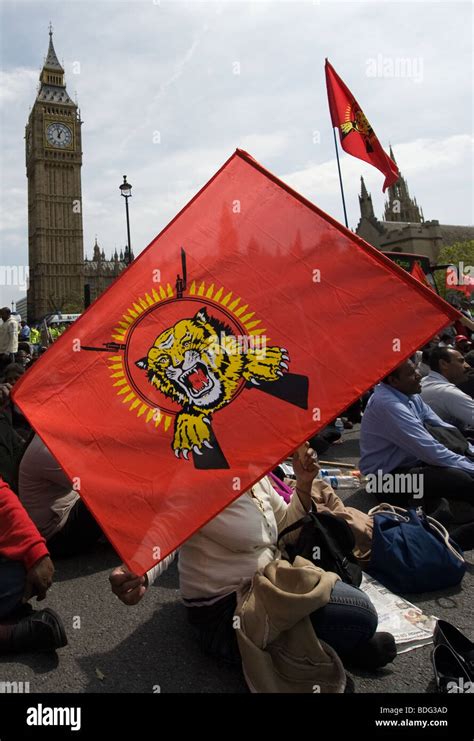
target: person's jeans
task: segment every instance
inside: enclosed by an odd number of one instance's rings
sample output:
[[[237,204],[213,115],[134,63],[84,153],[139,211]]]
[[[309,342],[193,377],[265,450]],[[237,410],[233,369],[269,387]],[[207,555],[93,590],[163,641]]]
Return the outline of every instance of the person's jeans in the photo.
[[[360,589],[338,581],[333,588],[329,602],[323,607],[309,616],[318,638],[329,644],[342,657],[349,657],[351,652],[367,642],[375,633],[378,623],[378,617],[372,602]],[[232,621],[237,603],[236,594],[232,593],[209,607],[187,607],[188,618],[196,630],[202,650],[209,655],[233,663],[240,663],[240,655],[237,643],[236,632],[233,627]]]
[[[368,596],[359,589],[338,580],[334,586],[329,602],[323,607],[311,614],[311,622],[318,638],[326,642],[342,657],[350,655],[351,651],[365,643],[375,634],[378,623],[378,618],[376,610]]]
[[[5,618],[19,606],[25,591],[26,571],[22,562],[0,557],[0,620]]]

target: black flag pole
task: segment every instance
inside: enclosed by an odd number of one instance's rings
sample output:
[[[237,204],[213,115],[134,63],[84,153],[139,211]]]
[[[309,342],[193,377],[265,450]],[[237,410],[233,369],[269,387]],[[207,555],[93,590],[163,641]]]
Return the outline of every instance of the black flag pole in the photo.
[[[337,162],[339,177],[342,201],[346,228],[348,228],[348,222],[346,208],[344,192],[341,171],[339,157],[338,148],[337,144],[336,131],[334,127],[333,128],[334,139],[336,154]]]
[[[182,275],[183,283],[184,283],[183,290],[186,290],[187,286],[187,274],[186,259],[186,255],[185,251],[183,247],[181,247],[181,255],[182,269],[183,277]]]
[[[176,290],[177,298],[180,299],[183,297],[183,293],[187,287],[187,276],[186,259],[186,255],[185,251],[181,246],[181,258],[182,270],[183,276],[177,275],[176,284]]]

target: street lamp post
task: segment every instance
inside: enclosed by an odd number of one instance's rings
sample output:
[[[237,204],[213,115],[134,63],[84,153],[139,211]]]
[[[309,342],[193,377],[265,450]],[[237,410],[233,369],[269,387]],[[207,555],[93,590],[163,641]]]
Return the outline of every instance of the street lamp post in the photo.
[[[128,239],[126,252],[125,255],[125,262],[127,266],[131,263],[132,259],[130,232],[130,230],[128,200],[131,195],[131,191],[132,187],[127,181],[125,174],[123,177],[123,183],[119,187],[122,195],[125,199],[126,211],[127,233],[127,239]]]

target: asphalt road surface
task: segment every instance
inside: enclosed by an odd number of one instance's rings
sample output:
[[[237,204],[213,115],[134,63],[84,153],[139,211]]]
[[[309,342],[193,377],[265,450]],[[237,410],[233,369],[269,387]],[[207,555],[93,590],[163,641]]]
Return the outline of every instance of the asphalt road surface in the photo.
[[[0,681],[29,682],[30,692],[115,693],[244,693],[248,691],[239,670],[217,663],[201,654],[186,620],[185,610],[180,601],[176,563],[150,588],[139,606],[126,607],[109,591],[108,574],[120,561],[109,546],[99,544],[92,553],[75,560],[57,560],[55,582],[42,606],[50,606],[60,614],[65,624],[69,642],[68,646],[51,655],[19,655],[14,657],[0,656]],[[430,659],[431,647],[425,646],[397,657],[393,664],[376,672],[350,671],[356,693],[427,693],[435,690]],[[473,600],[474,570],[470,569],[459,588],[436,593],[409,596],[410,601],[420,606],[425,612],[450,621],[473,640],[474,634]],[[343,445],[332,446],[323,459],[358,461],[358,431],[346,433]],[[367,510],[375,504],[369,497],[349,494],[350,503]],[[467,559],[474,562],[474,552],[466,553]]]

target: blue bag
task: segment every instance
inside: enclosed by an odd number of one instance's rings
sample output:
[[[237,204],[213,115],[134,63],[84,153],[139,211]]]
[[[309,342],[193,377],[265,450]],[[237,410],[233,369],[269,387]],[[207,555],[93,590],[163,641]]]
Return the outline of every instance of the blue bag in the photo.
[[[459,584],[465,574],[466,566],[462,551],[450,538],[443,525],[422,512],[421,508],[407,510],[387,504],[382,504],[369,511],[374,520],[371,558],[366,570],[371,576],[395,593],[416,593],[441,590]]]

